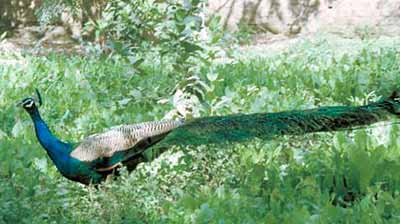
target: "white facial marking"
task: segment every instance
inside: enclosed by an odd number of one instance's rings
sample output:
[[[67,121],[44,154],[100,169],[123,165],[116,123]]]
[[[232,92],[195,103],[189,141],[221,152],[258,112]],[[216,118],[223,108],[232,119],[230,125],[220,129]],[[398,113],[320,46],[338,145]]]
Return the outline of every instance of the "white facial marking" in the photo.
[[[35,101],[29,101],[29,103],[24,105],[26,106],[24,107],[31,108],[33,106],[34,102]]]

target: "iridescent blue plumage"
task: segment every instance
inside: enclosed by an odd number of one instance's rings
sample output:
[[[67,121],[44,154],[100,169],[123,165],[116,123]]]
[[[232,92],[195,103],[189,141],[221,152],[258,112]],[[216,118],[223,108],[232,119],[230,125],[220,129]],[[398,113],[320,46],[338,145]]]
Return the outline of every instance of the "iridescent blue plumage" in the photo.
[[[69,153],[72,149],[72,145],[63,142],[56,138],[51,132],[47,125],[42,119],[36,107],[30,115],[34,124],[35,130],[36,135],[39,141],[42,146],[47,152],[49,156],[52,160],[58,169],[64,171],[68,172],[69,168],[68,164],[70,159]]]
[[[51,159],[61,174],[69,179],[87,184],[91,182],[95,183],[100,182],[103,178],[103,176],[98,174],[95,172],[91,172],[90,169],[91,164],[79,161],[71,157],[70,154],[73,149],[73,144],[63,142],[53,135],[47,124],[43,120],[41,117],[37,107],[36,107],[32,98],[28,98],[23,101],[24,107],[28,112],[33,122],[37,138],[42,147],[44,148]]]

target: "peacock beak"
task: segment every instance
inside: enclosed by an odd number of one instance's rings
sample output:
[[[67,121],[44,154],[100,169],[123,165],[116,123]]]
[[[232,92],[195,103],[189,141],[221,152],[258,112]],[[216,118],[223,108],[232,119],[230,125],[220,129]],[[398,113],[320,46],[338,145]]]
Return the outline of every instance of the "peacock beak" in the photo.
[[[16,107],[21,107],[23,102],[21,101],[15,104]]]

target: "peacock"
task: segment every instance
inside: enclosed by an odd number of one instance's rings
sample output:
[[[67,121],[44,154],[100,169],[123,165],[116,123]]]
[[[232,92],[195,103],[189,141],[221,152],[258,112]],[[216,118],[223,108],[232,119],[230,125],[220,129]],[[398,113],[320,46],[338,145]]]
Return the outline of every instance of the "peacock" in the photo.
[[[195,118],[187,121],[183,119],[146,122],[142,123],[123,125],[112,128],[102,133],[92,135],[77,143],[71,143],[63,142],[53,135],[47,124],[42,118],[38,109],[42,104],[42,97],[36,89],[36,97],[27,97],[19,103],[29,114],[33,122],[37,139],[55,165],[59,172],[66,178],[86,185],[93,184],[97,185],[103,181],[111,174],[116,173],[121,166],[125,166],[132,171],[138,163],[144,161],[143,154],[147,149],[167,149],[173,146],[181,146],[211,144],[218,144],[230,142],[240,142],[256,138],[267,140],[279,135],[299,135],[314,132],[323,132],[345,130],[362,127],[400,115],[400,100],[398,92],[394,91],[391,96],[382,100],[361,106],[328,106],[305,110],[286,111],[274,113],[237,114],[222,116],[215,116]]]

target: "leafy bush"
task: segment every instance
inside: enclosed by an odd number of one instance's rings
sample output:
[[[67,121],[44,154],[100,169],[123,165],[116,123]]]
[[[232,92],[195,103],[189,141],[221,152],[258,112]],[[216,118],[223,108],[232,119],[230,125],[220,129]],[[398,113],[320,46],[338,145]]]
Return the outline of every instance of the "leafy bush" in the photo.
[[[107,1],[105,0],[84,0],[86,1],[78,0],[44,0],[40,2],[40,7],[36,10],[35,14],[38,20],[39,24],[43,27],[50,25],[61,24],[61,17],[62,13],[66,12],[74,19],[83,23],[85,23],[91,20],[98,20],[101,16],[101,12],[103,8]]]
[[[111,42],[112,49],[118,52],[125,51],[132,54],[137,54],[151,50],[156,50],[160,56],[168,55],[174,58],[173,65],[180,72],[188,72],[188,65],[190,57],[200,58],[202,50],[200,34],[203,24],[203,19],[201,15],[204,2],[200,0],[187,0],[183,1],[179,0],[159,1],[136,1],[130,2],[122,1],[113,1],[109,3],[103,13],[103,18],[95,24],[98,38],[102,36]]]
[[[134,1],[117,0],[104,3],[104,9],[100,18],[90,20],[86,25],[86,29],[94,31],[95,41],[87,43],[87,54],[97,59],[109,59],[116,62],[123,61],[130,64],[132,70],[129,74],[138,73],[143,73],[142,63],[146,61],[146,64],[158,63],[164,68],[162,73],[180,77],[170,94],[174,94],[176,104],[185,105],[180,107],[180,111],[170,112],[171,117],[182,115],[187,117],[199,115],[198,107],[209,90],[205,80],[200,77],[201,69],[210,73],[214,72],[209,68],[215,58],[223,53],[222,48],[218,44],[224,37],[216,18],[211,19],[207,26],[204,20],[204,6],[206,1],[200,0]],[[66,7],[77,10],[84,8],[84,1],[46,0],[40,11],[41,18],[46,18],[46,15],[54,15],[53,10],[62,10]]]

